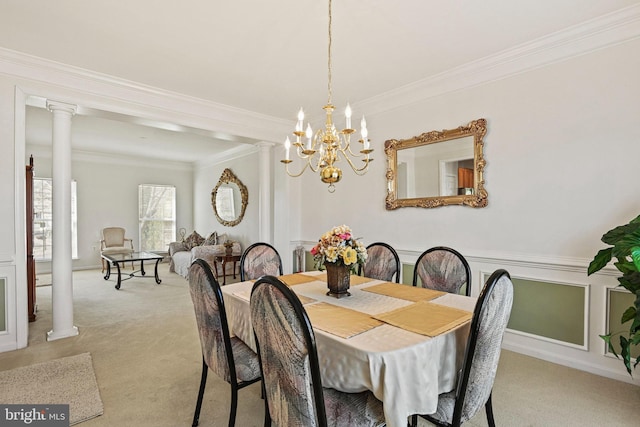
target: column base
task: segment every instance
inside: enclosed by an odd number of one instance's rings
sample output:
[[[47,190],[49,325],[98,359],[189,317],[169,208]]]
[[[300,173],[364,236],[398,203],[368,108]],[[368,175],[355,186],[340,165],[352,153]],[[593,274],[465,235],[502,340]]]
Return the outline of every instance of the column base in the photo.
[[[76,336],[79,334],[79,329],[75,326],[71,327],[73,328],[63,331],[56,331],[50,330],[52,331],[47,332],[47,341],[52,341],[64,338]]]

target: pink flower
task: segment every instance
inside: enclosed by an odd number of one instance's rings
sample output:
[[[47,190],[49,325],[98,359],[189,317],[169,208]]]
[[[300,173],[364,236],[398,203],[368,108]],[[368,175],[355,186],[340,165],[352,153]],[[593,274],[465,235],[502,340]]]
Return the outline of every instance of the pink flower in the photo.
[[[310,253],[314,256],[318,254],[319,249],[317,245],[313,247],[310,251]]]
[[[349,233],[342,233],[344,234],[339,234],[339,237],[344,240],[349,240],[351,238],[351,234]]]

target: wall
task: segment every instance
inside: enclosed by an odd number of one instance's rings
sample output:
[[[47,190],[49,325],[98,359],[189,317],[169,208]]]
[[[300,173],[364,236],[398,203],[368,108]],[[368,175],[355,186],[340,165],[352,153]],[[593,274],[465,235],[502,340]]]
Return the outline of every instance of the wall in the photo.
[[[259,232],[259,172],[257,151],[254,149],[230,159],[226,159],[222,162],[210,165],[199,165],[194,172],[193,201],[195,230],[204,236],[216,230],[218,234],[226,234],[232,239],[240,242],[243,249],[258,240]],[[211,205],[211,192],[218,182],[225,168],[229,168],[248,189],[248,204],[242,221],[234,227],[225,226],[218,222]]]
[[[585,325],[586,345],[580,349],[536,337],[513,334],[504,338],[507,347],[535,356],[628,381],[621,362],[604,355],[604,345],[597,335],[605,332],[608,288],[616,284],[612,271],[591,277],[586,277],[586,266],[603,244],[599,241],[604,232],[637,216],[640,212],[636,173],[640,150],[639,104],[640,92],[640,40],[635,40],[506,78],[413,103],[382,114],[367,115],[376,160],[365,177],[357,177],[347,168],[334,194],[329,194],[313,173],[298,179],[298,185],[306,190],[301,202],[301,217],[314,219],[302,222],[300,239],[308,248],[331,226],[347,223],[366,244],[379,240],[390,243],[400,252],[403,262],[412,263],[423,250],[436,245],[452,246],[470,259],[474,274],[473,294],[477,295],[487,273],[503,266],[518,278],[584,286],[587,292]],[[453,128],[482,117],[487,119],[488,131],[485,140],[485,177],[490,204],[482,210],[455,205],[433,209],[407,208],[392,211],[385,211],[385,167],[383,144],[386,139],[406,139],[426,131]]]
[[[176,214],[177,230],[181,227],[191,229],[193,222],[193,172],[190,164],[120,156],[91,154],[87,153],[72,153],[72,177],[77,183],[78,217],[78,257],[73,263],[73,269],[97,268],[100,264],[100,230],[105,227],[114,226],[123,226],[126,230],[126,237],[131,238],[135,249],[139,249],[138,211],[138,185],[143,184],[174,185],[176,189]],[[26,157],[34,153],[35,176],[43,178],[51,177],[51,154],[47,147],[26,145]],[[36,268],[38,273],[46,273],[51,271],[51,263],[38,261]]]

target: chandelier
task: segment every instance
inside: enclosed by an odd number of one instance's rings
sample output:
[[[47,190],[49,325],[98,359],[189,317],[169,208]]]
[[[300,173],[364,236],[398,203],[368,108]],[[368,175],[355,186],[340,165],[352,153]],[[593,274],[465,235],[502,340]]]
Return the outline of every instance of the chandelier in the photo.
[[[332,0],[328,1],[328,98],[327,103],[323,108],[326,113],[325,125],[314,133],[309,122],[304,129],[304,112],[302,108],[298,112],[296,125],[293,134],[295,138],[292,143],[288,136],[285,141],[285,159],[280,161],[285,165],[286,173],[292,177],[300,177],[308,168],[314,172],[319,172],[322,182],[329,184],[328,189],[332,194],[335,190],[335,183],[339,182],[342,176],[342,170],[335,164],[345,159],[353,171],[358,175],[363,175],[367,172],[369,164],[373,159],[369,156],[371,152],[365,118],[363,116],[360,123],[361,128],[360,132],[361,138],[358,142],[360,146],[359,154],[352,151],[351,144],[351,135],[356,132],[351,126],[351,118],[352,112],[348,102],[345,111],[345,127],[338,131],[333,122],[332,114],[335,108],[332,104],[332,75],[331,71],[332,25]],[[290,173],[289,164],[293,162],[290,157],[290,151],[292,144],[295,148],[296,155],[305,163],[299,173]],[[358,166],[353,161],[359,159],[365,164]]]

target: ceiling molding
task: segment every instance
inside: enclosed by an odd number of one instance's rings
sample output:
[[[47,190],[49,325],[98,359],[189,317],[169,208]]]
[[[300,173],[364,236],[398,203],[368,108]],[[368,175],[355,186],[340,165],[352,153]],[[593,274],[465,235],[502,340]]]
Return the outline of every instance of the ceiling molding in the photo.
[[[53,61],[16,51],[0,47],[0,74],[26,79],[46,84],[48,89],[40,91],[37,87],[24,89],[29,96],[53,97],[58,100],[78,104],[80,108],[103,110],[154,120],[162,120],[209,131],[226,133],[256,140],[280,140],[282,134],[288,133],[293,121],[283,119],[153,87],[108,75]],[[77,96],[65,95],[60,89],[75,91]]]
[[[260,148],[256,145],[245,144],[243,145],[239,145],[231,150],[227,150],[220,154],[213,155],[207,158],[198,161],[194,163],[194,169],[199,170],[215,166],[219,164],[242,158],[258,152]]]
[[[145,157],[88,151],[78,150],[72,150],[71,156],[73,162],[84,162],[111,165],[157,168],[165,170],[184,171],[193,171],[194,167],[192,163],[165,160]],[[52,159],[52,149],[50,145],[44,145],[28,144],[26,148],[27,154],[40,158]]]
[[[505,78],[592,52],[604,48],[636,39],[640,36],[640,5],[634,5],[549,35],[537,39],[472,62],[378,95],[353,105],[359,110],[366,111],[369,116],[379,114],[441,95]]]

